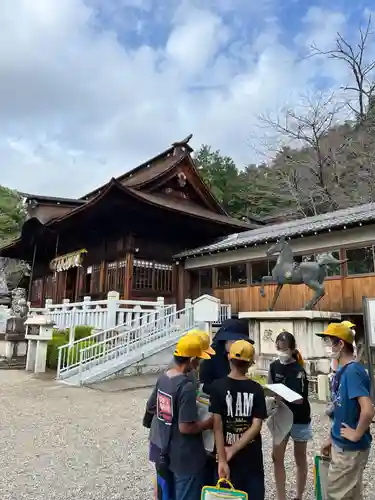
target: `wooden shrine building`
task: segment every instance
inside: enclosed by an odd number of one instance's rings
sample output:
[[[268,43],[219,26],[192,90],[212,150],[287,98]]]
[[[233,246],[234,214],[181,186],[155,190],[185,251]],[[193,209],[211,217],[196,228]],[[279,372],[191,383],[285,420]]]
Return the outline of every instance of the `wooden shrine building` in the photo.
[[[0,250],[0,256],[24,260],[32,265],[29,299],[34,307],[42,306],[48,297],[55,303],[61,303],[64,298],[72,302],[81,301],[86,294],[97,300],[105,297],[109,290],[118,291],[123,299],[153,300],[158,296],[164,296],[167,302],[182,304],[186,294],[183,268],[174,262],[173,255],[186,249],[214,241],[229,234],[257,227],[255,223],[239,221],[228,216],[203,181],[191,156],[193,150],[189,145],[189,136],[136,168],[79,199],[70,199],[33,195],[26,196],[28,218],[24,224],[19,238]]]
[[[260,295],[260,285],[264,276],[270,276],[277,257],[268,257],[266,252],[272,244],[281,238],[287,238],[293,250],[295,262],[315,259],[317,254],[329,252],[342,263],[329,268],[325,284],[326,294],[315,308],[324,311],[340,312],[343,318],[352,320],[356,325],[356,330],[361,330],[362,318],[362,296],[375,297],[375,202],[310,217],[262,226],[255,229],[230,235],[220,241],[179,253],[174,257],[185,270],[185,280],[188,296],[194,298],[200,295],[203,290],[221,299],[223,303],[231,304],[233,312],[256,311],[267,311],[270,305],[277,285],[270,283],[265,285],[265,298]],[[275,310],[288,311],[301,310],[311,297],[312,292],[304,285],[285,285],[275,306]]]

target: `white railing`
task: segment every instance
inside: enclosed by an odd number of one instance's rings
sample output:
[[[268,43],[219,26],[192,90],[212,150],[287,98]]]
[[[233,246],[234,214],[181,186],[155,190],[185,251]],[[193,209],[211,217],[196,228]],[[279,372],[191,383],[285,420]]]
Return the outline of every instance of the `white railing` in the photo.
[[[218,322],[220,325],[224,321],[231,318],[231,313],[232,315],[231,308],[231,304],[220,304],[219,311],[219,315]]]
[[[155,344],[166,341],[181,335],[194,325],[193,312],[191,301],[186,300],[187,307],[180,311],[176,311],[176,306],[172,305],[152,312],[133,321],[131,325],[125,324],[103,331],[95,333],[90,336],[59,347],[57,378],[64,379],[79,375],[80,384],[86,373],[95,367],[99,368],[115,360],[121,356],[123,361],[128,359],[129,355],[135,352],[137,347],[146,346],[152,348]]]
[[[182,310],[176,311],[175,306],[171,306],[164,309],[153,325],[150,321],[145,325],[139,325],[132,329],[116,335],[109,336],[101,341],[87,346],[80,349],[80,354],[78,374],[78,384],[82,385],[95,367],[98,373],[102,373],[106,372],[106,376],[113,374],[122,369],[127,364],[129,365],[150,354],[155,352],[159,349],[172,344],[176,341],[187,331],[195,326],[193,315],[193,310],[191,303]],[[110,363],[111,369],[111,373],[104,367]]]
[[[79,364],[80,356],[80,352],[82,348],[94,345],[100,345],[109,341],[114,337],[122,336],[129,331],[139,328],[149,328],[154,329],[159,323],[160,319],[165,313],[170,314],[176,310],[176,306],[172,305],[167,307],[152,311],[139,317],[134,318],[130,323],[126,322],[113,328],[98,331],[84,338],[70,342],[58,348],[59,352],[58,359],[57,378],[64,378],[67,373],[73,371]]]
[[[70,343],[74,342],[74,330],[76,326],[84,325],[93,327],[95,329],[106,330],[117,327],[117,325],[132,325],[134,321],[139,321],[144,315],[148,315],[151,312],[164,308],[164,297],[158,297],[156,301],[148,301],[120,300],[118,292],[109,292],[106,300],[91,301],[91,297],[85,297],[82,302],[72,303],[68,299],[64,299],[62,304],[53,304],[49,298],[46,302],[45,308],[29,308],[29,314],[45,314],[54,322],[57,329],[63,330],[70,329]]]

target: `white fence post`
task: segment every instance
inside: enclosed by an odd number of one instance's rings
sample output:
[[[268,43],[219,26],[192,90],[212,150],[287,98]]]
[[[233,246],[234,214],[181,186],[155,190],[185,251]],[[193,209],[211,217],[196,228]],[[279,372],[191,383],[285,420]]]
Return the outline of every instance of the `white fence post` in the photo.
[[[68,309],[70,303],[70,299],[63,299],[62,303],[63,307],[62,308],[60,317],[58,319],[58,328],[66,328],[65,326],[66,322],[65,318],[69,318],[69,344],[73,344],[75,339],[74,328],[74,324],[72,320],[72,315],[70,311]]]
[[[185,328],[189,328],[193,323],[193,306],[192,301],[190,298],[186,298],[185,301],[185,324]]]
[[[89,306],[91,301],[91,297],[89,296],[84,296],[83,300],[82,311],[82,317],[83,325],[91,326],[88,321],[88,312],[90,308]],[[95,325],[94,325],[92,326],[97,326]]]
[[[120,296],[118,292],[114,291],[110,291],[107,295],[107,310],[106,329],[113,328],[117,327],[116,326],[118,303]]]
[[[165,326],[164,323],[164,310],[165,302],[164,297],[157,297],[156,315],[157,319],[157,323],[155,326],[159,329]]]

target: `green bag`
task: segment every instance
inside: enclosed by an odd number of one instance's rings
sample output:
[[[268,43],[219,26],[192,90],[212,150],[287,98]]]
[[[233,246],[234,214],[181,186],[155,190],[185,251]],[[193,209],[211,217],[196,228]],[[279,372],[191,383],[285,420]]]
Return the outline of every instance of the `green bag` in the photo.
[[[330,458],[318,455],[316,455],[314,459],[314,476],[315,492],[315,496],[316,500],[327,500],[327,493],[328,471],[330,463]]]
[[[232,484],[228,480],[224,479],[220,479],[215,487],[211,486],[207,486],[203,487],[201,495],[201,500],[248,500],[248,494],[242,491],[235,490]],[[225,489],[220,486],[225,483],[227,486]]]

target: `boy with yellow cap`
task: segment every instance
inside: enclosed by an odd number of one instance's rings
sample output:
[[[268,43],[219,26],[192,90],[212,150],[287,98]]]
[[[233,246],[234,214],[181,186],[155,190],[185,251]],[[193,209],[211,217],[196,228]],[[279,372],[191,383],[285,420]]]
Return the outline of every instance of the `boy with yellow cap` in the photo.
[[[374,410],[370,394],[370,379],[364,367],[354,359],[354,335],[352,329],[344,323],[331,323],[324,332],[316,334],[324,339],[327,356],[338,361],[339,367],[332,385],[333,400],[331,433],[329,438],[322,448],[322,454],[326,456],[332,455],[328,476],[328,500],[359,500],[363,499],[362,487],[363,473],[367,463],[372,439],[370,431],[370,425],[374,416]]]
[[[267,417],[266,403],[263,389],[261,385],[247,377],[247,373],[250,366],[254,361],[254,346],[246,340],[238,340],[231,344],[228,355],[230,366],[230,372],[228,376],[214,382],[211,387],[211,394],[210,409],[214,417],[214,429],[215,441],[218,457],[218,477],[230,479],[235,488],[247,492],[250,500],[264,500],[265,492],[261,433],[262,423]]]
[[[163,498],[183,500],[199,500],[203,485],[204,469],[206,462],[206,454],[203,443],[202,432],[212,428],[213,418],[198,422],[196,398],[196,387],[189,375],[194,369],[197,360],[210,358],[209,354],[203,350],[201,340],[198,335],[185,335],[178,341],[174,354],[174,365],[163,374],[159,378],[147,404],[147,411],[155,414],[151,424],[150,437],[150,460],[155,462],[156,466],[159,489],[163,489]]]

